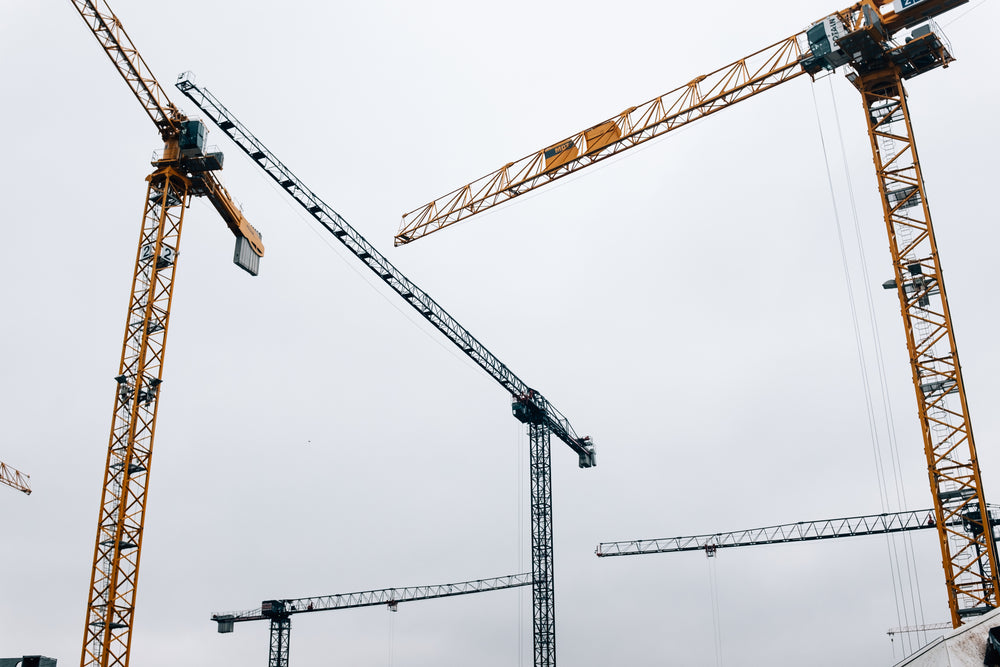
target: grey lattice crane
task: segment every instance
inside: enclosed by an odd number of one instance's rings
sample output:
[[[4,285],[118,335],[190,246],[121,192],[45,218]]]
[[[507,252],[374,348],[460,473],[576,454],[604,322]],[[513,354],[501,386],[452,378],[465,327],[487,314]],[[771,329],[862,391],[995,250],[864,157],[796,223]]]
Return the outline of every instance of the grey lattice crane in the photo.
[[[713,556],[718,549],[725,548],[821,540],[827,539],[896,533],[937,528],[934,508],[918,510],[782,524],[772,526],[719,533],[663,538],[600,543],[595,551],[598,557],[626,556],[693,551],[705,551],[708,556]],[[982,523],[978,510],[969,510],[975,514],[964,518],[954,518],[945,527],[950,531],[959,530],[968,531],[977,529]],[[989,525],[994,526],[1000,521],[1000,506],[988,505]]]
[[[30,476],[12,467],[0,462],[0,482],[24,493],[29,496],[31,492],[29,482]]]
[[[259,608],[245,611],[213,614],[212,620],[218,623],[218,633],[233,633],[235,623],[251,621],[268,620],[270,624],[269,667],[289,667],[291,616],[297,614],[385,605],[391,611],[396,611],[399,603],[471,594],[526,586],[531,584],[532,578],[529,573],[494,578],[437,585],[382,589],[351,593],[292,599],[271,600],[263,601]]]
[[[156,421],[163,380],[163,372],[185,212],[194,197],[206,197],[236,237],[234,264],[255,276],[265,249],[259,232],[251,225],[215,174],[223,166],[223,155],[206,144],[207,131],[204,122],[186,117],[171,101],[108,4],[89,0],[70,1],[156,128],[163,145],[150,162],[153,170],[146,179],[143,216],[133,271],[123,343],[113,396],[113,412],[97,524],[80,667],[128,667],[138,586]],[[161,25],[173,34],[176,27]]]
[[[532,535],[532,575],[535,666],[555,666],[555,625],[550,436],[555,435],[578,454],[580,468],[596,466],[596,448],[591,438],[578,436],[566,418],[544,397],[521,380],[426,293],[404,275],[336,212],[305,185],[227,109],[211,93],[195,84],[190,74],[182,74],[176,86],[240,148],[316,220],[406,302],[511,394],[513,415],[527,425],[530,443],[530,496]]]

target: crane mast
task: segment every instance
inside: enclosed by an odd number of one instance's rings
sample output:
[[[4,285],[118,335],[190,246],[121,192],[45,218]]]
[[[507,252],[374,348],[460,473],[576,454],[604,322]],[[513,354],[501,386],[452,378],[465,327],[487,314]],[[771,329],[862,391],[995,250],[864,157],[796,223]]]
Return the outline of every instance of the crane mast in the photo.
[[[966,617],[982,614],[997,606],[998,570],[993,528],[986,517],[986,503],[950,310],[903,82],[938,67],[947,67],[954,59],[934,24],[920,22],[964,3],[959,0],[928,0],[893,4],[896,11],[883,16],[863,3],[860,21],[849,22],[854,16],[832,15],[808,30],[811,54],[801,65],[811,74],[847,66],[849,79],[861,93],[893,268],[893,277],[882,286],[896,290],[899,300],[923,440],[953,627],[958,627]],[[915,26],[902,44],[891,43],[890,37],[898,30]]]
[[[163,150],[152,159],[153,172],[148,176],[141,230],[135,260],[122,350],[116,381],[113,412],[98,519],[80,667],[128,667],[131,644],[149,477],[177,261],[185,210],[193,197],[208,197],[236,237],[235,264],[256,276],[264,247],[259,234],[247,221],[212,172],[222,168],[223,154],[205,150],[205,124],[188,118],[173,105],[106,2],[101,10],[88,0],[70,0],[154,124],[164,142]]]
[[[928,475],[934,501],[953,625],[958,628],[965,616],[981,614],[997,606],[997,555],[992,528],[984,520],[985,498],[952,321],[900,71],[893,66],[887,70],[857,77],[855,83],[862,94],[890,244],[894,276],[885,287],[896,289],[901,308],[927,462]],[[968,530],[954,527],[963,521]]]
[[[181,74],[176,85],[210,119],[221,129],[261,168],[330,233],[433,326],[451,341],[512,395],[512,409],[514,416],[528,427],[530,446],[529,453],[532,537],[534,645],[536,665],[555,665],[554,587],[551,482],[551,436],[555,435],[577,453],[580,468],[596,466],[596,447],[590,438],[578,436],[566,417],[540,394],[522,381],[425,292],[405,276],[335,211],[318,197],[268,149],[211,93],[195,84],[191,74]]]
[[[31,494],[31,490],[29,482],[30,476],[12,467],[0,462],[0,483],[8,486],[29,495]]]
[[[982,515],[986,505],[950,312],[909,113],[903,81],[948,64],[954,59],[931,19],[962,5],[969,0],[864,0],[815,22],[806,30],[666,94],[523,158],[404,215],[395,243],[401,246],[669,131],[734,104],[804,73],[811,75],[843,69],[861,93],[888,236],[894,276],[884,287],[897,290],[911,365],[952,620],[956,628],[966,616],[981,614],[997,606],[997,558],[993,535]]]
[[[289,667],[291,616],[297,614],[385,605],[391,611],[396,611],[400,602],[425,600],[514,588],[530,585],[532,581],[531,575],[526,573],[493,578],[438,585],[382,589],[351,593],[292,599],[270,600],[262,602],[259,608],[244,611],[212,614],[212,620],[216,622],[218,633],[233,633],[235,623],[262,620],[270,620],[270,646],[268,667]]]

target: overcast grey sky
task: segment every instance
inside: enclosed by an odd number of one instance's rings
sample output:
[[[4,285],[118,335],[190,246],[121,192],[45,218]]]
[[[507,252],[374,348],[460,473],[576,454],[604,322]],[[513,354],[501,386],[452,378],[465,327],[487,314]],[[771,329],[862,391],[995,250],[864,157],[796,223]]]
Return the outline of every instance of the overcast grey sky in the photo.
[[[515,203],[404,248],[391,248],[400,215],[481,175],[805,28],[840,7],[816,0],[695,3],[633,2],[365,3],[174,1],[169,7],[119,0],[112,7],[177,105],[195,111],[171,84],[189,69],[304,180],[506,363],[598,443],[599,467],[582,471],[565,445],[553,442],[558,658],[563,665],[703,665],[730,664],[888,665],[902,654],[884,632],[919,617],[898,611],[887,542],[878,538],[724,551],[714,562],[697,553],[597,560],[592,551],[599,541],[694,534],[882,511],[848,295],[864,296],[834,111],[839,113],[881,338],[907,506],[931,505],[896,297],[878,288],[891,269],[859,96],[841,75],[814,84],[802,78]],[[266,664],[267,624],[243,624],[231,635],[216,635],[211,613],[255,607],[261,600],[454,581],[529,571],[527,440],[504,392],[313,228],[217,130],[209,138],[228,154],[222,180],[263,235],[268,250],[257,279],[231,266],[231,235],[206,201],[196,201],[186,217],[155,447],[132,654],[134,665]],[[3,544],[0,658],[40,652],[72,665],[79,659],[99,497],[130,276],[155,130],[68,1],[5,0],[0,7],[5,241],[0,246],[2,460],[32,475],[31,497],[0,489]],[[952,307],[988,498],[1000,485],[1000,387],[991,270],[1000,238],[995,206],[998,102],[992,36],[1000,20],[998,4],[974,0],[942,21],[959,61],[909,83],[910,103]],[[401,605],[396,615],[377,608],[294,618],[291,659],[296,665],[506,666],[531,663],[530,590]],[[925,623],[948,619],[937,538],[926,531],[912,537]],[[853,282],[847,286],[816,118],[826,134]]]

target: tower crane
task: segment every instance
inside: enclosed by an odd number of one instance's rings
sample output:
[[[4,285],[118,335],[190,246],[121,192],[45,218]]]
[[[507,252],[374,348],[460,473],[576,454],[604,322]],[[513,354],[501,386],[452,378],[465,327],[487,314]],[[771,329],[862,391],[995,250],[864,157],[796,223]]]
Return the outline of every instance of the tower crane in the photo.
[[[30,476],[12,467],[0,462],[0,482],[24,493],[29,496],[31,492],[29,482]]]
[[[395,245],[408,243],[714,113],[807,73],[811,77],[842,69],[861,95],[893,264],[893,277],[883,285],[896,291],[900,303],[941,551],[952,623],[957,628],[967,616],[981,614],[997,606],[997,557],[993,534],[977,519],[985,500],[956,343],[932,222],[912,129],[903,81],[950,63],[954,57],[931,19],[964,4],[969,0],[863,0],[812,23],[809,28],[677,88],[516,161],[404,215]],[[955,528],[969,521],[969,530]]]
[[[293,599],[269,600],[263,601],[259,608],[235,612],[213,614],[211,619],[217,623],[218,633],[233,633],[235,623],[251,621],[266,620],[270,621],[270,634],[268,667],[289,667],[291,616],[296,614],[384,605],[391,611],[396,611],[399,602],[425,600],[520,587],[530,585],[532,580],[530,573],[448,584],[385,589]]]
[[[911,626],[898,627],[890,628],[886,634],[891,637],[898,634],[912,633],[951,629],[952,629],[951,623],[944,622],[946,623],[936,623]]]
[[[721,533],[653,539],[610,542],[599,543],[595,552],[598,557],[606,557],[640,555],[694,551],[705,551],[707,555],[714,556],[717,550],[723,548],[812,541],[839,538],[897,533],[936,528],[934,508],[928,509],[800,522]],[[948,529],[970,529],[973,521],[979,521],[979,516],[968,519],[951,518]],[[989,526],[1000,524],[1000,506],[989,505],[987,510]]]
[[[149,475],[166,342],[184,212],[193,197],[207,197],[236,237],[235,264],[256,276],[264,249],[259,233],[251,226],[213,172],[222,168],[223,154],[205,148],[206,128],[202,121],[189,119],[169,99],[107,3],[101,9],[89,0],[70,0],[154,125],[165,145],[152,161],[153,171],[148,175],[142,225],[135,262],[121,358],[116,380],[113,415],[100,504],[80,666],[127,667],[131,643]]]
[[[241,149],[319,223],[425,319],[511,394],[513,415],[527,425],[529,438],[530,494],[534,647],[535,665],[555,665],[555,621],[550,438],[553,434],[576,452],[581,469],[596,466],[596,448],[591,438],[578,436],[569,422],[542,394],[528,386],[426,293],[404,275],[334,210],[317,196],[268,149],[211,93],[196,84],[188,72],[179,77],[176,86]]]

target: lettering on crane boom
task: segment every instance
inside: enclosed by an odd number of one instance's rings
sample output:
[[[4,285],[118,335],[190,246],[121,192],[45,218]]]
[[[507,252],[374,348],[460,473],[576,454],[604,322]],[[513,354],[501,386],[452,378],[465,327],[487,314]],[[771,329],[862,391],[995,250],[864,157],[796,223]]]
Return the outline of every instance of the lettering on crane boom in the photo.
[[[560,143],[552,146],[544,150],[545,166],[544,171],[547,172],[558,168],[577,158],[579,152],[573,140],[568,139]]]
[[[925,0],[896,0],[894,3],[894,9],[896,13],[920,3]]]

